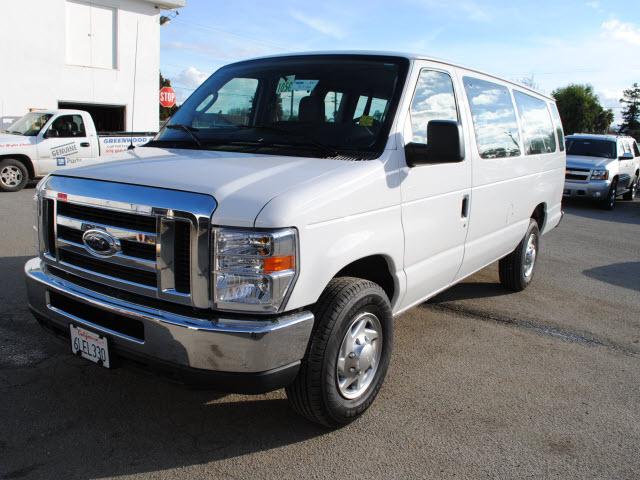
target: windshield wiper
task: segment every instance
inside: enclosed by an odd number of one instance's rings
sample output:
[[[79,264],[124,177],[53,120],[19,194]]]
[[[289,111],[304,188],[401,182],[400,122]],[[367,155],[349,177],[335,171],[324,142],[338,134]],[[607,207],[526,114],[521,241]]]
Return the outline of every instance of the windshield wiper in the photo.
[[[181,130],[189,134],[196,144],[201,148],[203,147],[202,142],[194,132],[198,129],[181,124],[170,124],[165,126],[165,128],[173,129],[177,130]]]
[[[304,139],[308,143],[300,143],[300,142],[292,144],[294,146],[309,146],[309,144],[319,150],[323,151],[327,156],[332,157],[337,155],[338,153],[335,149],[328,145],[319,142],[310,136],[301,132],[293,132],[286,129],[268,125],[236,125],[234,126],[240,129],[252,129],[284,134],[285,136]],[[267,142],[261,140],[256,142],[266,147],[276,145],[280,142],[275,141]]]

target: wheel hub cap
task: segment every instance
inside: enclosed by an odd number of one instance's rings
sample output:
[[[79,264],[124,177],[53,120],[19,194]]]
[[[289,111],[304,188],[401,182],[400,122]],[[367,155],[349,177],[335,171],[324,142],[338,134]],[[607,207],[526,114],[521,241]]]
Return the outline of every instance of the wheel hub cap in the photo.
[[[344,337],[338,355],[336,370],[336,378],[338,390],[342,396],[348,399],[355,399],[362,395],[372,383],[378,368],[382,349],[382,330],[380,321],[374,314],[367,312],[356,316]]]
[[[14,166],[8,166],[3,168],[0,172],[0,179],[5,186],[12,187],[18,186],[21,182],[23,177],[20,169]]]
[[[526,278],[529,278],[532,274],[535,263],[537,252],[537,240],[536,235],[530,235],[528,240],[526,249],[525,253],[524,266],[524,274]]]

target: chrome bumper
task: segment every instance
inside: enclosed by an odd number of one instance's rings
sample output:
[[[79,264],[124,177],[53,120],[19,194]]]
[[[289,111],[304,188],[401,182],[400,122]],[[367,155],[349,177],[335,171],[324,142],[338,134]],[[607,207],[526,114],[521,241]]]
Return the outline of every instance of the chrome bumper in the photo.
[[[600,181],[578,182],[565,181],[563,193],[563,197],[576,198],[605,199],[611,186],[611,182],[607,180],[598,180]]]
[[[202,319],[185,316],[132,303],[92,291],[49,274],[38,257],[26,262],[25,269],[29,306],[36,316],[43,317],[56,326],[68,332],[70,322],[104,334],[117,352],[128,352],[135,356],[141,356],[177,366],[208,371],[253,374],[286,368],[299,364],[305,353],[313,325],[314,315],[306,311],[265,319],[259,317],[238,319],[226,318]],[[144,322],[144,339],[137,339],[109,329],[92,322],[92,318],[80,318],[51,305],[49,300],[52,291],[82,304],[113,314]]]

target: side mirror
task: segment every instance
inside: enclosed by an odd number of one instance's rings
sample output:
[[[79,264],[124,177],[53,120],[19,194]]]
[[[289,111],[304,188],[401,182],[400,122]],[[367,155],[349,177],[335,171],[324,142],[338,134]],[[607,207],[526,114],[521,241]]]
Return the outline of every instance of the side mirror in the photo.
[[[427,129],[427,134],[428,144],[424,144],[411,142],[405,146],[405,154],[408,166],[412,167],[423,164],[454,163],[462,161],[465,156],[465,152],[461,127],[459,123],[455,121],[443,120],[433,120],[428,122]]]
[[[619,160],[632,160],[635,158],[633,154],[629,152],[625,152],[622,156],[619,157]]]

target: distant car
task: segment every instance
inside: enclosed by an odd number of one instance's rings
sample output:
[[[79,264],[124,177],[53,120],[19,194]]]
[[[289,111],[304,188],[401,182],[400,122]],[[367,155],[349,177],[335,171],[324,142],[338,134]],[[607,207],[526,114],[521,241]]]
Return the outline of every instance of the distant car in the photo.
[[[7,130],[10,125],[20,118],[21,117],[13,116],[4,116],[0,117],[0,132]]]
[[[633,200],[637,192],[640,175],[640,150],[635,139],[627,136],[584,134],[574,134],[566,137],[567,162],[565,180],[564,197],[575,197],[596,200],[603,209],[610,210],[614,208],[617,197],[622,195],[625,200]]]

